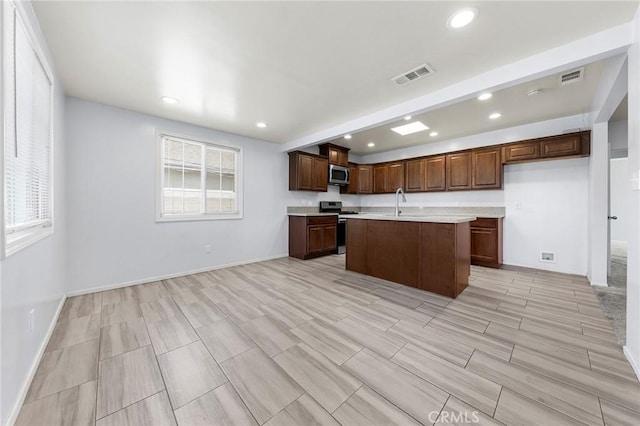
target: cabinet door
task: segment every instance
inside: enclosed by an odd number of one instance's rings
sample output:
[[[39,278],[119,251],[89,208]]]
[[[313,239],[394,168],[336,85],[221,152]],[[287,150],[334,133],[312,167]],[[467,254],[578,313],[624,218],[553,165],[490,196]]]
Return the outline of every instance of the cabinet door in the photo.
[[[538,140],[533,142],[528,142],[515,144],[511,144],[507,146],[503,147],[503,159],[504,163],[508,163],[520,161],[531,160],[537,159],[540,157],[539,146],[540,146]]]
[[[314,190],[314,158],[310,156],[300,155],[298,157],[298,189],[303,190]]]
[[[324,232],[325,226],[320,225],[307,226],[307,254],[311,254],[325,251],[324,241]]]
[[[387,165],[387,173],[386,192],[395,192],[399,188],[404,188],[404,162],[398,162]]]
[[[336,164],[346,167],[348,166],[348,151],[344,150],[338,150],[337,161],[339,162]]]
[[[384,165],[373,165],[373,193],[383,193],[388,192],[387,189],[388,167],[385,163]]]
[[[313,177],[313,189],[317,191],[327,191],[328,179],[328,160],[321,158],[317,158],[313,157],[313,170],[314,168]]]
[[[472,151],[472,189],[498,189],[502,187],[502,171],[501,148],[497,147],[490,149],[476,150]]]
[[[491,266],[498,263],[498,234],[496,228],[487,228],[471,227],[471,262],[476,265]]]
[[[540,141],[540,158],[548,158],[568,156],[579,155],[581,151],[580,135],[571,135],[573,136],[556,138]]]
[[[337,248],[337,225],[325,225],[323,228],[323,251],[335,251]]]
[[[406,186],[405,191],[408,192],[421,192],[425,190],[425,173],[426,166],[425,168],[426,159],[416,159],[414,160],[407,160],[405,163],[405,182]]]
[[[466,190],[471,189],[472,185],[471,172],[472,168],[471,161],[471,152],[465,152],[463,153],[446,154],[446,174],[447,178],[446,181],[447,190]]]
[[[352,194],[356,194],[358,193],[359,183],[359,175],[358,166],[354,164],[350,164],[349,166],[350,174],[350,182],[347,188],[347,193]]]
[[[340,165],[339,155],[340,151],[337,149],[333,147],[329,147],[328,152],[328,158],[329,164]]]
[[[425,183],[425,191],[446,191],[446,165],[445,156],[437,156],[435,157],[430,157],[425,160],[425,174],[426,178]]]
[[[358,168],[358,193],[373,193],[373,167],[370,165],[359,165]]]

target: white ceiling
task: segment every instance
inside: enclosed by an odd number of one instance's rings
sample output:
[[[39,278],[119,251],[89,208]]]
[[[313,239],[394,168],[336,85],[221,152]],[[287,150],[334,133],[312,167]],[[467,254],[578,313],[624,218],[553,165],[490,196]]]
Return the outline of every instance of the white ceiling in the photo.
[[[589,112],[605,61],[600,61],[584,67],[583,80],[564,85],[560,84],[559,77],[562,73],[507,88],[493,93],[489,100],[481,101],[475,98],[422,114],[414,114],[409,121],[401,120],[352,134],[352,138],[348,141],[341,137],[330,142],[350,148],[353,154],[365,155],[433,142],[441,141],[518,125]],[[421,121],[430,129],[402,137],[389,129],[416,121]],[[488,116],[496,111],[502,114],[500,118],[492,120]],[[529,96],[528,91],[541,88],[540,94]],[[431,131],[437,131],[438,135],[434,137],[429,136]],[[368,142],[376,143],[374,147],[367,147]]]
[[[478,74],[631,20],[638,2],[591,1],[545,2],[244,2],[91,2],[33,1],[34,7],[66,93],[72,96],[279,143],[285,143],[372,112],[421,96]],[[447,19],[458,8],[471,5],[479,9],[479,17],[467,27],[456,31],[446,28]],[[397,86],[390,79],[426,62],[436,70],[435,74],[405,86]],[[159,98],[166,95],[181,99],[179,105],[164,105]],[[265,130],[254,126],[259,120],[269,124]],[[469,125],[465,132],[478,131]],[[442,123],[443,137],[448,125]],[[462,118],[455,124],[466,126]]]

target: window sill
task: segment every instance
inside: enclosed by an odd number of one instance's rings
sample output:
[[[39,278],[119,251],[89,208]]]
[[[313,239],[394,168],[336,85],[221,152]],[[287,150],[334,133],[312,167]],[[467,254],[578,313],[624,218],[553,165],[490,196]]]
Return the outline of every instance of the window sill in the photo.
[[[171,222],[182,222],[205,221],[230,220],[239,220],[243,219],[242,213],[235,213],[237,214],[217,215],[206,215],[184,216],[177,216],[173,217],[171,216],[157,217],[156,220],[157,223]]]
[[[25,236],[16,240],[16,241],[10,243],[6,243],[4,258],[7,258],[12,255],[34,244],[39,241],[48,237],[54,234],[54,230],[53,226],[41,231],[34,232],[30,235]]]

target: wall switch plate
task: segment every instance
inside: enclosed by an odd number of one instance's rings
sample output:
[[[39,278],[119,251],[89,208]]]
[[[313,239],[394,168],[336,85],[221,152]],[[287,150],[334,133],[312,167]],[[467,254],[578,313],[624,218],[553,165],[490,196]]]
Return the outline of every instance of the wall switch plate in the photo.
[[[205,245],[204,250],[205,254],[211,254],[212,252],[212,248],[210,244],[206,244],[208,245]]]
[[[516,203],[515,201],[515,208],[517,209],[521,209],[521,202],[517,201]]]

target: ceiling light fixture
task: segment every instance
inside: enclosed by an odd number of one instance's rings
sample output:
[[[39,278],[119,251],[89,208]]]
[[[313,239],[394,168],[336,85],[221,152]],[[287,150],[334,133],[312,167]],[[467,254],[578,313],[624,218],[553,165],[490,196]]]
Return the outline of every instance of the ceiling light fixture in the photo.
[[[260,122],[256,123],[256,126],[260,128],[266,128],[267,126],[267,124],[263,122]]]
[[[458,11],[451,16],[448,21],[447,24],[448,27],[455,29],[461,28],[467,25],[474,20],[478,13],[478,10],[474,8],[466,8]]]
[[[345,134],[347,135],[344,135],[344,139],[347,139],[348,140],[352,138],[353,137],[349,134]]]
[[[490,99],[492,97],[492,93],[487,93],[489,92],[485,93],[484,93],[478,96],[478,100],[483,101]]]
[[[403,136],[422,131],[430,129],[420,121],[414,121],[416,122],[410,123],[405,125],[392,128],[391,130]]]
[[[493,113],[488,117],[491,119],[497,119],[501,117],[502,115],[501,113],[495,112],[497,113]]]
[[[527,93],[528,96],[534,96],[542,93],[543,91],[543,89],[531,89],[533,90],[529,90]]]
[[[169,104],[178,104],[179,102],[180,101],[176,98],[170,97],[168,96],[164,96],[160,98],[166,103]]]
[[[375,145],[375,143],[371,142],[370,142],[366,145],[369,147],[374,147]]]
[[[404,120],[411,120],[412,116],[410,115],[408,115],[404,117]]]
[[[435,132],[431,132],[430,135],[432,137],[438,136],[438,132],[434,131]]]

